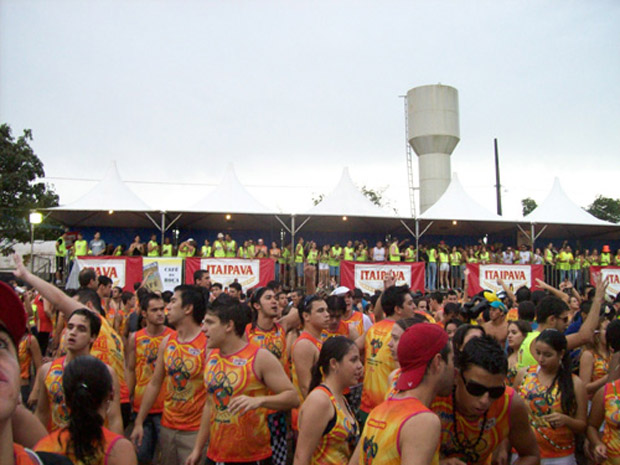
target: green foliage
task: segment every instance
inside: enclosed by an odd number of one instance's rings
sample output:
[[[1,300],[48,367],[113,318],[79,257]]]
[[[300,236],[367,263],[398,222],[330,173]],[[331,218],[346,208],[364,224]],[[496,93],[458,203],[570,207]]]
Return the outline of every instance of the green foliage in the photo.
[[[32,149],[29,143],[32,139],[32,134],[30,130],[24,130],[24,134],[15,140],[11,133],[11,128],[6,124],[1,124],[0,129],[0,243],[5,245],[14,242],[30,242],[30,235],[29,214],[32,210],[54,206],[58,206],[58,197],[50,186],[36,180],[45,176],[43,165]],[[44,223],[50,223],[46,221],[37,227],[37,238],[55,239],[58,232]]]
[[[314,194],[312,198],[313,206],[319,205],[318,204],[324,200],[325,196],[324,194],[315,195]]]
[[[530,213],[535,209],[537,208],[537,204],[536,201],[531,198],[526,198],[521,200],[522,206],[522,210],[523,216],[527,216]]]
[[[616,199],[605,197],[599,195],[586,210],[587,211],[594,216],[600,219],[614,223],[620,223],[620,199]]]

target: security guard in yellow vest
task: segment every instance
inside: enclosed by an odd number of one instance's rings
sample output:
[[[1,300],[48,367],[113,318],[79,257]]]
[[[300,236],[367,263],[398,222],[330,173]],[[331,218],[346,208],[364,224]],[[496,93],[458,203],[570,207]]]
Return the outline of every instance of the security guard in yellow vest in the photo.
[[[151,257],[155,257],[159,256],[159,245],[156,239],[157,235],[153,234],[150,240],[147,244],[147,256]]]
[[[400,251],[399,247],[399,243],[397,237],[394,237],[389,247],[389,261],[394,262],[400,262],[403,255]]]
[[[162,246],[162,256],[165,257],[172,257],[173,255],[173,247],[171,243],[170,242],[170,238],[165,238],[164,243]]]
[[[212,252],[212,248],[208,239],[205,239],[204,244],[201,248],[201,257],[206,258],[212,257],[211,256]]]
[[[611,263],[611,256],[610,249],[609,245],[604,245],[601,253],[599,263],[600,261],[600,266],[609,266]]]
[[[226,246],[224,242],[224,236],[222,233],[218,233],[217,238],[214,242],[213,247],[213,256],[216,258],[221,258],[226,257]]]

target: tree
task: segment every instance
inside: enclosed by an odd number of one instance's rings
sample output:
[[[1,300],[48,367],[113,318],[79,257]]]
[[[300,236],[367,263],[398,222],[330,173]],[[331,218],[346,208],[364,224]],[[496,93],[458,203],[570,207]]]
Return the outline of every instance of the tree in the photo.
[[[620,223],[620,199],[616,199],[605,197],[599,194],[590,206],[585,210],[594,216],[602,220],[614,223]]]
[[[42,162],[35,154],[29,143],[32,139],[32,134],[30,130],[24,130],[24,134],[16,140],[12,136],[10,126],[3,123],[0,128],[0,247],[3,249],[15,242],[30,242],[30,233],[29,214],[32,210],[57,206],[59,198],[50,186],[36,180],[45,176]],[[56,232],[42,227],[37,230],[47,238],[55,238]]]
[[[530,213],[535,209],[537,208],[537,204],[536,201],[531,198],[526,198],[521,200],[522,206],[522,210],[523,216],[527,216]]]
[[[317,205],[324,200],[325,196],[325,195],[321,193],[322,194],[315,195],[317,194],[313,194],[312,202],[315,207]]]
[[[392,209],[396,213],[398,213],[396,208],[392,207],[391,202],[385,199],[384,199],[383,195],[388,186],[377,189],[370,188],[365,185],[361,187],[361,192],[374,204],[380,207],[384,208],[388,208]],[[312,201],[314,206],[318,205],[318,204],[324,200],[325,196],[323,193],[317,195],[313,193]]]

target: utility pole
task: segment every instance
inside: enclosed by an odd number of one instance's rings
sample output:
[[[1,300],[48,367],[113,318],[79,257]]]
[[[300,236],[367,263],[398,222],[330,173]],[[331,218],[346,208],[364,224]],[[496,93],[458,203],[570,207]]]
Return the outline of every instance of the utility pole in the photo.
[[[496,183],[495,187],[496,187],[497,210],[497,214],[502,216],[501,192],[500,174],[499,167],[499,163],[498,142],[496,137],[494,140],[495,164]]]

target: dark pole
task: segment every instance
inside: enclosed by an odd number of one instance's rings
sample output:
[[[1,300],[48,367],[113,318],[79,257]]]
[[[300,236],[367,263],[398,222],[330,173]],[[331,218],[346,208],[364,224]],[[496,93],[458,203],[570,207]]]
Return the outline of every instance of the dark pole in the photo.
[[[501,194],[500,174],[499,169],[499,160],[498,145],[497,138],[494,139],[495,162],[496,184],[497,210],[497,214],[501,216],[502,215]]]

